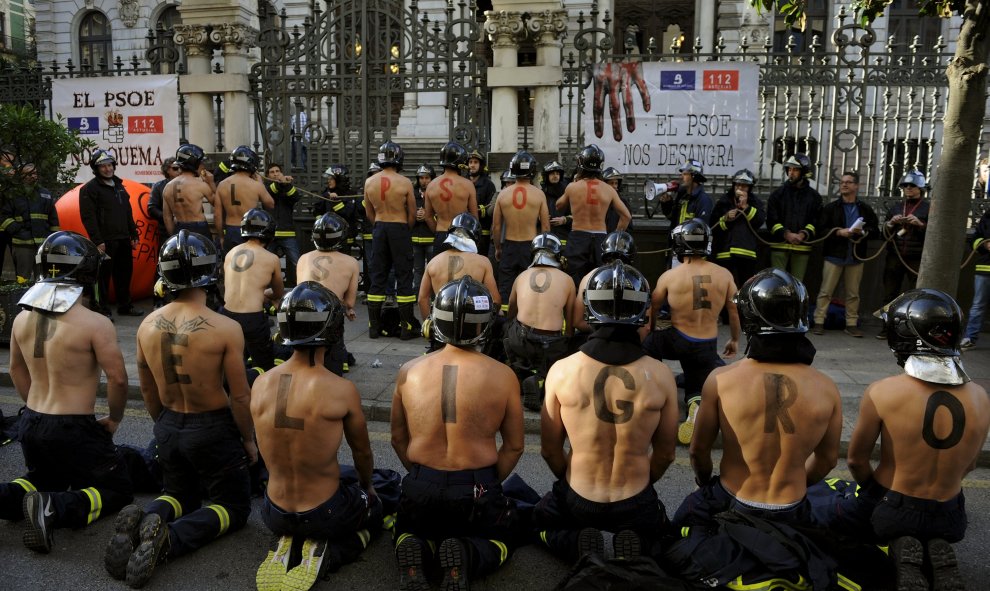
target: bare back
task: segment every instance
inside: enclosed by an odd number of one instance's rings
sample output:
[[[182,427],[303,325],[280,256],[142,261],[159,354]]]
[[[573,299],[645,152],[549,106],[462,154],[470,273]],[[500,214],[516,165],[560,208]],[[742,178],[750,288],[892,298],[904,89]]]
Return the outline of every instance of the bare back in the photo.
[[[358,261],[352,257],[343,253],[335,251],[323,251],[315,250],[300,256],[296,268],[297,282],[309,280],[316,281],[331,291],[340,298],[347,308],[354,309],[360,272]]]
[[[11,338],[11,365],[15,357],[25,363],[30,375],[30,385],[27,389],[26,406],[37,412],[62,415],[93,415],[102,365],[112,364],[124,372],[123,359],[117,341],[116,331],[110,320],[77,302],[63,314],[27,310],[21,311],[13,322]]]
[[[224,261],[224,308],[232,312],[243,313],[258,312],[264,309],[264,290],[271,286],[275,300],[281,299],[283,287],[279,257],[267,250],[256,239],[250,239],[228,251]]]
[[[842,409],[838,389],[830,378],[810,366],[798,363],[768,363],[745,359],[726,367],[717,369],[709,377],[702,394],[702,408],[698,414],[694,437],[699,438],[699,432],[713,435],[711,420],[716,422],[723,437],[723,452],[720,467],[721,483],[732,493],[744,500],[774,504],[786,504],[800,501],[806,495],[808,474],[806,463],[814,453],[833,457],[837,456],[842,423]]]
[[[263,184],[252,175],[244,171],[238,171],[222,181],[217,188],[218,200],[222,208],[224,224],[230,226],[239,226],[244,214],[257,206],[260,201],[263,207],[270,210],[274,208],[274,201]]]
[[[414,226],[416,207],[412,184],[410,180],[391,169],[386,169],[368,178],[364,187],[364,201],[366,214],[369,221],[407,223],[410,227]]]
[[[876,481],[886,487],[906,495],[943,501],[953,498],[960,492],[962,478],[972,469],[986,439],[990,422],[990,402],[984,389],[974,382],[953,386],[930,383],[903,374],[881,380],[871,385],[864,396],[864,405],[872,404],[879,419],[881,443],[881,460],[873,474]]]
[[[495,435],[501,433],[504,440],[519,440],[523,432],[521,403],[517,377],[508,367],[478,352],[447,345],[444,349],[406,363],[399,372],[392,410],[392,426],[405,425],[408,434],[407,461],[439,470],[454,470],[477,469],[496,465],[499,454]]]
[[[238,371],[243,375],[243,336],[241,328],[236,322],[211,310],[206,305],[175,301],[153,312],[141,323],[137,335],[139,369],[144,364],[155,382],[147,386],[157,389],[158,398],[164,407],[179,413],[194,413],[212,411],[228,407],[230,403],[223,384],[224,373]]]
[[[535,266],[524,271],[515,279],[510,297],[510,315],[515,307],[517,321],[534,329],[557,331],[565,328],[565,320],[572,316],[575,291],[573,280],[561,270],[547,266]],[[573,325],[567,323],[568,335],[573,329]]]
[[[204,202],[214,205],[214,194],[212,188],[199,177],[187,171],[168,182],[163,193],[163,208],[166,224],[171,229],[173,217],[176,222],[197,222],[206,221]]]
[[[328,500],[339,488],[339,467],[337,455],[346,429],[366,429],[358,392],[352,383],[331,373],[320,364],[310,367],[308,363],[296,357],[268,371],[256,380],[251,390],[251,411],[260,451],[269,471],[267,495],[276,505],[287,511],[298,512],[313,509]]]
[[[478,207],[475,187],[473,183],[450,169],[446,169],[443,174],[430,182],[425,192],[425,215],[429,217],[435,214],[436,218],[434,231],[447,231],[454,217],[466,211],[478,219]]]
[[[640,493],[653,482],[673,459],[678,415],[674,377],[665,364],[646,356],[624,366],[610,366],[593,359],[581,351],[553,364],[547,376],[543,426],[544,442],[561,423],[571,447],[566,472],[567,481],[573,490],[583,498],[598,502],[613,502],[629,498]]]
[[[493,218],[493,236],[500,236],[500,231],[504,225],[505,240],[518,242],[523,241],[532,241],[538,232],[549,232],[549,213],[544,192],[539,188],[531,184],[525,179],[520,179],[518,182],[502,190],[497,196]]]
[[[717,338],[718,330],[718,317],[724,307],[728,308],[730,316],[734,316],[737,323],[736,307],[732,301],[736,288],[731,273],[725,268],[697,257],[691,257],[688,261],[663,273],[658,280],[652,295],[652,308],[654,317],[664,301],[669,302],[672,324],[676,329],[688,336],[701,339]]]
[[[558,210],[570,210],[572,217],[572,230],[592,232],[606,232],[606,213],[610,207],[615,208],[620,217],[618,230],[624,230],[631,219],[631,214],[614,189],[610,185],[599,179],[581,179],[568,185],[563,195],[558,200],[556,204]]]
[[[499,296],[492,266],[490,260],[486,257],[475,253],[463,252],[451,248],[435,256],[427,263],[419,289],[418,300],[421,313],[425,319],[430,313],[430,302],[432,297],[447,283],[458,279],[464,276],[469,276],[485,286],[491,294],[495,304],[500,304]]]

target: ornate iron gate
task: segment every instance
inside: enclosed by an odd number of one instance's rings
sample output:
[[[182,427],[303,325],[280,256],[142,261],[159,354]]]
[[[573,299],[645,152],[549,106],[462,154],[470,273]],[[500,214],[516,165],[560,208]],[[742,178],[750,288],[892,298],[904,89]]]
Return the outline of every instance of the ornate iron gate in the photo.
[[[743,37],[734,53],[719,39],[713,53],[702,53],[698,46],[692,54],[666,53],[651,39],[645,48],[636,47],[635,35],[626,38],[622,55],[611,33],[608,13],[598,14],[597,4],[588,15],[580,14],[572,45],[563,47],[564,81],[561,91],[562,113],[571,113],[566,135],[562,140],[562,153],[568,158],[594,137],[581,127],[585,90],[593,64],[637,59],[644,62],[713,61],[749,61],[760,65],[758,108],[761,123],[757,167],[759,194],[766,195],[783,180],[780,164],[792,152],[807,152],[816,166],[818,191],[825,196],[837,194],[838,180],[844,170],[859,170],[864,197],[878,203],[899,198],[898,181],[907,169],[918,168],[931,180],[939,145],[948,88],[944,70],[951,56],[940,37],[935,47],[923,47],[915,40],[879,40],[871,28],[858,25],[843,7],[838,14],[829,39],[814,39],[808,52],[799,54],[792,39],[785,52],[774,52],[770,36],[754,43]],[[725,189],[726,179],[709,177],[709,192],[715,196]],[[989,202],[983,198],[973,199],[973,216],[978,217]],[[977,181],[974,162],[974,194],[982,198],[982,189]],[[987,120],[973,123],[990,130]]]
[[[447,2],[445,10],[430,13],[420,10],[415,0],[407,4],[393,0],[321,0],[311,4],[311,16],[302,25],[286,29],[284,10],[281,15],[261,14],[261,23],[269,22],[259,34],[260,60],[252,69],[251,84],[261,147],[269,160],[292,168],[297,185],[319,187],[322,173],[331,162],[348,165],[353,181],[362,178],[380,143],[396,137],[400,116],[415,114],[418,98],[433,92],[431,103],[446,106],[448,136],[472,147],[488,145],[488,125],[484,53],[477,51],[482,32],[476,21],[474,1]]]

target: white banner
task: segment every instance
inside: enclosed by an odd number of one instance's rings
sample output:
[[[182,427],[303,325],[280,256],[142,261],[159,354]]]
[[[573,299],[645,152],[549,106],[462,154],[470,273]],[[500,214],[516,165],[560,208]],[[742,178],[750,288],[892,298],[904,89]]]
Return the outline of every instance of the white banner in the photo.
[[[63,117],[63,124],[95,142],[98,148],[107,149],[114,155],[118,163],[116,175],[148,184],[162,179],[161,164],[164,159],[173,155],[179,146],[178,83],[176,75],[157,75],[153,76],[124,76],[58,79],[52,80],[53,111]],[[86,182],[94,176],[88,166],[90,156],[89,152],[70,157],[82,163],[76,182]]]
[[[623,173],[648,174],[660,180],[678,176],[676,170],[687,160],[697,160],[703,163],[706,175],[729,175],[742,168],[754,169],[759,145],[758,64],[733,62],[661,63],[626,62],[597,64],[592,71],[593,80],[586,90],[583,120],[588,143],[597,143],[606,153],[606,166],[612,166]]]

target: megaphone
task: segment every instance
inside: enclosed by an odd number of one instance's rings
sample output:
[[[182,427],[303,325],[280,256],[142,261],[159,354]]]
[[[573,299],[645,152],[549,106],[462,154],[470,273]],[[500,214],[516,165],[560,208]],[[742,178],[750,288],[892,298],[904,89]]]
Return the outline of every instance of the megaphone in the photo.
[[[644,191],[644,196],[647,201],[654,201],[656,198],[665,193],[677,190],[680,184],[676,182],[664,183],[657,183],[649,180],[645,182]]]

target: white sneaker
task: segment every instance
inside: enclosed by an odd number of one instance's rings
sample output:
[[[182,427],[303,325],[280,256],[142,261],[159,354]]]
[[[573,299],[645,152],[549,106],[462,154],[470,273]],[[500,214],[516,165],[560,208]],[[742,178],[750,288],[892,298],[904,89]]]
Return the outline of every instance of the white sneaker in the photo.
[[[690,444],[693,434],[695,425],[696,415],[700,406],[700,397],[694,397],[688,401],[688,409],[686,421],[680,425],[678,429],[678,439],[680,443],[686,445]]]
[[[959,345],[960,349],[965,350],[970,349],[975,347],[975,342],[969,338],[963,338]]]

